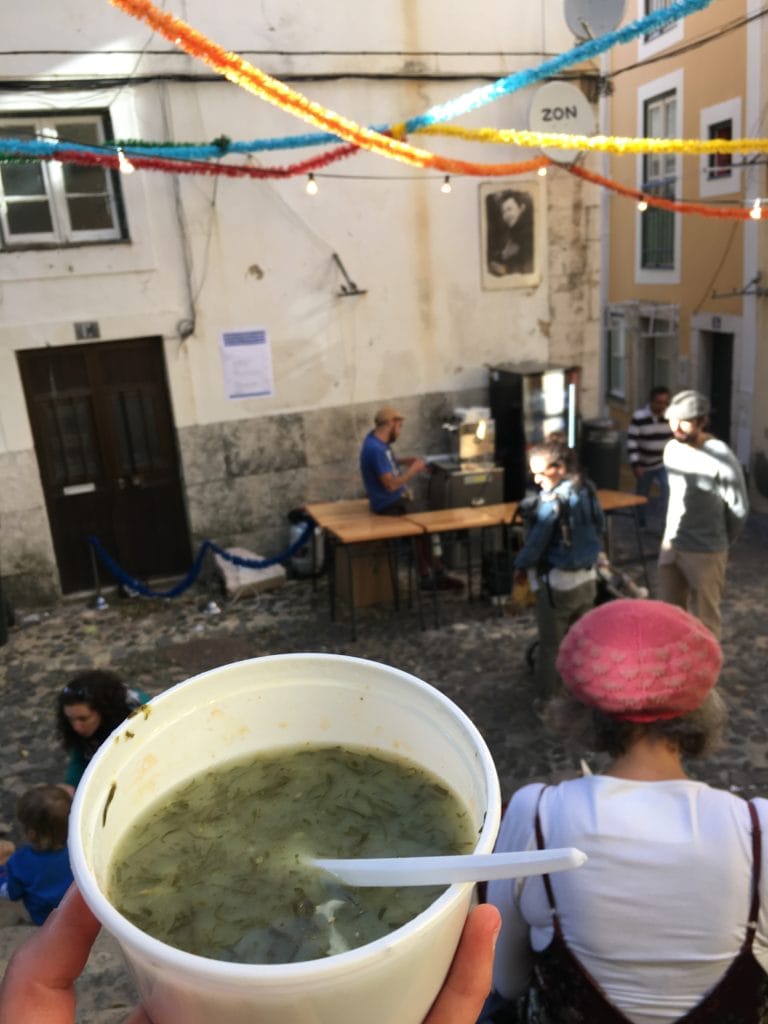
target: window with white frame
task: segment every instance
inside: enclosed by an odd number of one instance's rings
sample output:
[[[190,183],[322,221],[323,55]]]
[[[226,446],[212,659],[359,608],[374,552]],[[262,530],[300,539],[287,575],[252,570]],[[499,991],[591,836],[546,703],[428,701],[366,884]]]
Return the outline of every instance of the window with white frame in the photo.
[[[670,211],[650,205],[641,217],[640,266],[645,269],[670,269],[674,267],[675,251],[675,214]],[[667,199],[675,199],[677,172],[677,157],[670,153],[651,153],[643,156],[643,175],[642,190],[648,194]],[[643,115],[645,137],[670,138],[675,136],[677,120],[677,97],[674,91],[645,100]]]
[[[647,15],[659,10],[663,10],[671,6],[672,0],[644,0],[645,14]],[[657,38],[675,27],[676,22],[670,20],[670,22],[644,35],[644,41],[648,42]]]
[[[663,25],[638,37],[637,42],[637,49],[638,59],[642,61],[668,49],[682,40],[684,31],[684,18],[667,22]],[[638,5],[638,11],[645,15],[671,7],[672,0],[643,0]]]
[[[675,391],[674,366],[675,355],[678,349],[678,325],[677,314],[670,313],[670,307],[665,307],[660,311],[655,311],[639,316],[639,350],[635,358],[636,374],[636,391],[638,395],[647,395],[653,386],[665,386]]]
[[[627,345],[626,341],[627,327],[624,315],[620,312],[609,311],[607,315],[606,330],[606,352],[607,386],[608,396],[622,400],[626,398],[627,378]]]
[[[109,168],[62,163],[54,160],[36,160],[29,162],[5,162],[0,165],[0,232],[3,248],[57,247],[119,240],[127,236],[123,214],[118,175]],[[108,120],[104,113],[53,114],[0,117],[0,137],[24,140],[42,139],[96,146],[102,146],[107,138]]]
[[[739,192],[741,186],[739,166],[731,154],[715,153],[702,156],[700,166],[701,174],[700,195],[707,197]],[[705,139],[720,139],[729,140],[741,137],[741,99],[737,97],[702,109],[700,117],[701,137]]]

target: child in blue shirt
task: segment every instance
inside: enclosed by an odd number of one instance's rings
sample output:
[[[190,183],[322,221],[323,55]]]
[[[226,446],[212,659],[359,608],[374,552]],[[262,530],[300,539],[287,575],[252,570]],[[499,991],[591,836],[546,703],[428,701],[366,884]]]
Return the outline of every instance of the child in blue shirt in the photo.
[[[68,819],[72,798],[63,787],[54,785],[38,785],[24,792],[17,803],[17,814],[26,844],[15,850],[0,868],[0,896],[12,900],[22,900],[33,922],[40,926],[63,897],[73,880],[67,849]]]

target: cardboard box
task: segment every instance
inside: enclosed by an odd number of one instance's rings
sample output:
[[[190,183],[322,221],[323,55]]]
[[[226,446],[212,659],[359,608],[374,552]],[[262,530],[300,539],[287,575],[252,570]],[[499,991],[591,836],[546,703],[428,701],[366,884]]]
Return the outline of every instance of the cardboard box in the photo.
[[[351,558],[352,580],[355,607],[359,608],[381,603],[392,603],[394,598],[390,565],[390,553],[387,543],[373,543],[337,546],[335,557],[335,574],[337,599],[350,604],[348,559]],[[396,551],[391,556],[396,559]]]

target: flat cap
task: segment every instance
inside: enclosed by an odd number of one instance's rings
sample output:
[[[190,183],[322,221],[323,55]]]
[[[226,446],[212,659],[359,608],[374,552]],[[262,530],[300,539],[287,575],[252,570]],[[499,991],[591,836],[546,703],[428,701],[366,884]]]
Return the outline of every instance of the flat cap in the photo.
[[[404,420],[403,414],[394,407],[390,406],[384,406],[377,411],[374,418],[374,422],[377,427],[393,420]]]
[[[710,403],[708,397],[697,391],[689,389],[678,392],[672,397],[669,405],[665,411],[664,415],[666,419],[687,420],[694,419],[707,415],[710,410]]]

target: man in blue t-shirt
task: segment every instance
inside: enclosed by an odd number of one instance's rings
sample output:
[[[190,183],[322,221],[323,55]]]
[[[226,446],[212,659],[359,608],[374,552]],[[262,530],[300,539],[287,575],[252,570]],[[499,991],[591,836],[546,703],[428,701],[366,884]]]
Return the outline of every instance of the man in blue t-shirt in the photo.
[[[403,515],[412,508],[412,500],[406,484],[426,468],[426,463],[423,458],[415,456],[396,458],[391,447],[401,433],[404,417],[398,410],[390,406],[384,406],[374,416],[374,428],[365,436],[360,453],[360,471],[372,513],[383,515]],[[418,564],[422,587],[426,589],[462,589],[463,582],[445,573],[441,562],[430,558],[428,539],[422,538],[416,545]]]
[[[400,435],[404,418],[394,407],[384,407],[375,414],[374,429],[365,436],[360,455],[360,470],[372,512],[379,514],[404,514],[409,496],[405,484],[426,468],[426,463],[422,458],[413,456],[397,460],[391,447]]]

